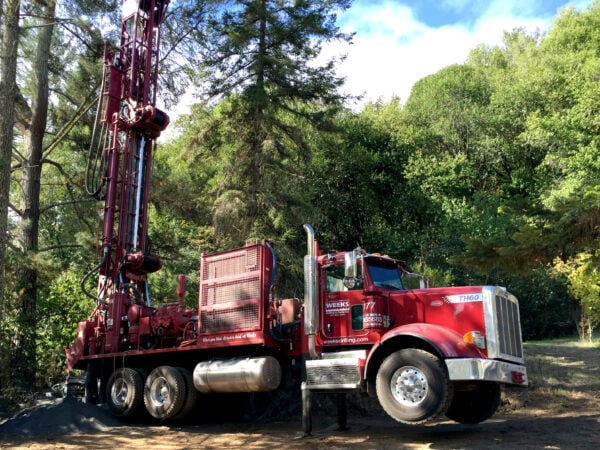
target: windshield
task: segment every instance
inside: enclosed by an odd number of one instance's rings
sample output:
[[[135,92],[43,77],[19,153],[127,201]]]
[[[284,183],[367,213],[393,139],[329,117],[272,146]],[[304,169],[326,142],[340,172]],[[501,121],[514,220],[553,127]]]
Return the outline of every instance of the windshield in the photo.
[[[396,266],[379,262],[369,261],[371,262],[367,262],[370,275],[373,282],[374,286],[379,287],[398,290],[404,289],[401,279],[401,275],[400,272]]]

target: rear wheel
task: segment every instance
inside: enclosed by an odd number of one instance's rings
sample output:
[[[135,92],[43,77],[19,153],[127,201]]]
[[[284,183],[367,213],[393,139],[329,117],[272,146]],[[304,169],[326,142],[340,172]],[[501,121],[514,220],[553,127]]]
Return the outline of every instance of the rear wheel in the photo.
[[[158,419],[167,419],[172,418],[179,413],[184,404],[186,396],[186,385],[183,374],[177,369],[169,366],[161,366],[154,369],[147,377],[144,388],[144,403],[149,414]]]
[[[131,417],[139,411],[143,401],[143,394],[144,390],[142,378],[139,373],[134,369],[125,367],[116,370],[109,378],[106,387],[106,402],[111,412],[118,417]]]
[[[463,424],[474,424],[482,422],[491,417],[497,410],[501,402],[501,393],[500,386],[496,383],[488,383],[482,382],[459,390],[455,388],[454,398],[445,415],[450,419]]]
[[[400,422],[412,424],[425,422],[444,413],[451,401],[453,390],[446,370],[441,360],[428,352],[418,349],[403,349],[388,356],[381,365],[376,378],[376,388],[379,401],[383,408],[391,417]]]
[[[172,418],[176,419],[180,419],[184,417],[192,410],[195,405],[197,398],[197,392],[194,386],[192,373],[188,369],[179,367],[176,369],[182,374],[185,384],[185,400],[183,405],[180,411]]]

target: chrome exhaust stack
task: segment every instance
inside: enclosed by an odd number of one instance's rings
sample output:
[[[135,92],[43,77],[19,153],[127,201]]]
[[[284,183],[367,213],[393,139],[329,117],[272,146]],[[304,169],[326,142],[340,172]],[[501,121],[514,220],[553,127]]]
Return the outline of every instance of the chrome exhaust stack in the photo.
[[[309,359],[318,359],[319,356],[316,350],[315,339],[318,323],[318,276],[316,256],[314,230],[309,224],[305,224],[304,228],[307,234],[307,254],[304,258],[304,278],[305,282],[304,303],[304,329],[308,339]]]

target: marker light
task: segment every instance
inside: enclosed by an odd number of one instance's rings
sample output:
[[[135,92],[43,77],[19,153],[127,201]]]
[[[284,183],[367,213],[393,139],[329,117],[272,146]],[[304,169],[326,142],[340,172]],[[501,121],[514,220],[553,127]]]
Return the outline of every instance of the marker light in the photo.
[[[464,334],[463,338],[464,342],[471,344],[473,344],[482,349],[485,349],[485,337],[481,335],[481,331],[471,331]]]

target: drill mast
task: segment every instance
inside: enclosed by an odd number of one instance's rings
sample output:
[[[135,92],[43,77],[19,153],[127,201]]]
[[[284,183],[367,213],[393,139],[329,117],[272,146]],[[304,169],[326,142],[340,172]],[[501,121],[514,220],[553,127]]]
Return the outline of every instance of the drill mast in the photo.
[[[159,257],[151,255],[148,239],[148,215],[151,163],[158,136],[169,125],[169,116],[155,107],[158,78],[160,35],[160,26],[164,19],[169,0],[123,0],[119,49],[113,50],[106,42],[104,53],[104,73],[101,93],[90,151],[90,163],[88,167],[88,192],[104,201],[103,216],[101,262],[95,269],[100,274],[96,299],[99,304],[116,294],[126,294],[136,302],[148,304],[147,274],[159,270],[162,264]]]

